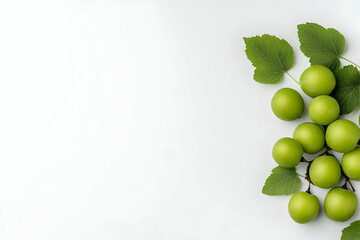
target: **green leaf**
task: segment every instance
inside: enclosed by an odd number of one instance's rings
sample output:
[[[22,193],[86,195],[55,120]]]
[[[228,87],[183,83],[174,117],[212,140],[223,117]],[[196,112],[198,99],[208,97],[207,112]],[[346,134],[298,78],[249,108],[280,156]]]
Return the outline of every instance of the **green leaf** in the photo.
[[[350,65],[342,68],[335,72],[336,84],[335,88],[331,94],[338,102],[340,106],[340,113],[341,115],[349,113],[360,107],[360,73],[356,67]]]
[[[310,58],[311,65],[323,65],[329,68],[333,71],[339,68],[340,64],[339,59],[345,48],[345,39],[343,35],[336,30],[332,28],[325,29],[325,28],[317,24],[313,23],[308,23],[304,24],[299,24],[297,28],[298,28],[298,34],[299,40],[301,44],[300,48],[304,55]]]
[[[246,50],[245,50],[247,57],[252,63],[252,65],[256,68],[254,74],[254,80],[260,83],[270,84],[274,84],[279,82],[282,80],[284,73],[288,71],[293,65],[294,61],[294,53],[292,48],[287,41],[278,38],[267,34],[263,34],[265,35],[248,38],[244,37],[244,41],[246,45]]]
[[[360,220],[359,220],[351,223],[349,227],[344,228],[342,232],[341,240],[360,240]]]
[[[278,166],[272,170],[272,174],[268,177],[263,187],[262,192],[263,193],[267,195],[289,195],[299,191],[301,186],[301,181],[296,172],[295,168],[285,168]]]

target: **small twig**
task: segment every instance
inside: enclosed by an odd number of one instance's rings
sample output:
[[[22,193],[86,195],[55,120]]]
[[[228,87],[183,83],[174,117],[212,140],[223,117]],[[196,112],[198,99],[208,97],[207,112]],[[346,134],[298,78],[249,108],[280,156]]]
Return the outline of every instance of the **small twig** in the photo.
[[[305,178],[308,182],[309,183],[308,188],[306,191],[307,193],[311,194],[310,187],[311,189],[311,181],[309,173],[309,167],[312,162],[313,161],[309,162],[309,165],[308,165],[306,173]]]
[[[346,175],[341,167],[341,172],[344,177],[345,177],[345,181],[343,185],[341,187],[344,189],[349,189],[347,188],[347,184],[348,182],[353,192],[355,192],[355,189],[352,184],[349,177],[347,176]]]
[[[311,161],[306,160],[303,156],[300,160],[300,162],[303,162],[310,163]]]
[[[345,180],[344,184],[340,187],[347,190],[348,189],[347,184],[348,182],[350,186],[352,191],[355,192],[355,189],[352,184],[349,178],[345,175],[344,174],[345,178]]]
[[[306,189],[306,193],[312,194],[310,188],[310,181],[309,184],[307,191]]]
[[[325,155],[332,149],[330,147],[326,147],[325,151],[318,156],[321,156]]]
[[[353,192],[355,192],[355,190],[349,178],[347,176],[345,182],[348,182]]]

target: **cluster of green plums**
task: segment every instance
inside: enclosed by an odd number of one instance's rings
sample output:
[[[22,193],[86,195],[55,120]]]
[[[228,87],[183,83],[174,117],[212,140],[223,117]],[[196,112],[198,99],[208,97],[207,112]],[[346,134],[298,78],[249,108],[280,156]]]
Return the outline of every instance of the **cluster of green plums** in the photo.
[[[331,219],[335,221],[345,221],[351,218],[356,211],[358,204],[358,199],[354,192],[344,187],[336,187],[343,173],[345,174],[347,179],[360,181],[360,148],[356,148],[360,138],[360,128],[354,123],[345,119],[338,119],[340,111],[339,103],[329,95],[333,90],[336,84],[336,80],[331,70],[323,66],[315,65],[306,69],[301,76],[300,81],[300,85],[305,94],[313,98],[308,108],[308,113],[312,122],[306,122],[299,125],[295,128],[292,138],[287,137],[279,139],[273,147],[272,154],[275,161],[281,166],[287,168],[291,168],[296,167],[303,158],[304,153],[314,154],[319,152],[327,147],[340,153],[344,153],[341,160],[341,165],[333,155],[327,153],[321,154],[309,163],[308,174],[312,184],[324,189],[331,189],[326,195],[324,203],[324,210],[326,215]],[[288,121],[294,120],[300,118],[304,111],[304,101],[300,94],[295,90],[288,88],[283,88],[276,92],[271,102],[271,107],[275,115],[280,119]],[[288,205],[288,210],[290,215],[293,220],[299,223],[307,223],[314,219],[319,213],[320,205],[318,198],[309,192],[296,192],[291,198]]]

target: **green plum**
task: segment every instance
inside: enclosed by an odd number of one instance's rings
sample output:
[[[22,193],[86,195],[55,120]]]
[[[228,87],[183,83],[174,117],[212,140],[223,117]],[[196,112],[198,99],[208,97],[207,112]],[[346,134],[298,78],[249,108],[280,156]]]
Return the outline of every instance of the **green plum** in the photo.
[[[311,221],[318,215],[320,207],[320,205],[319,201],[317,197],[311,194],[304,192],[296,192],[291,198],[288,205],[288,211],[291,217],[295,222],[300,223],[306,223]]]
[[[344,153],[352,151],[356,147],[358,142],[360,138],[360,130],[358,126],[352,122],[348,120],[344,119],[339,119],[328,125],[325,135],[326,142],[330,148],[338,152]]]
[[[331,70],[324,66],[320,65],[313,65],[305,70],[302,74],[300,78],[300,85],[302,89],[308,96],[312,97],[316,97],[322,95],[329,95],[335,87],[336,83],[335,77]]]
[[[271,101],[271,107],[273,112],[279,119],[287,121],[291,121],[300,118],[304,110],[304,103],[303,99],[299,93],[293,89],[287,88],[282,88],[276,92]]]
[[[351,179],[358,181],[360,180],[360,148],[356,148],[352,151],[344,154],[342,158],[341,164],[344,174]]]
[[[325,189],[333,187],[337,184],[341,176],[341,169],[340,165],[338,161],[334,156],[324,155],[325,156],[320,156],[314,159],[310,166],[309,172],[312,183],[317,186]]]
[[[340,112],[340,108],[338,102],[333,98],[324,94],[313,99],[310,104],[308,110],[309,116],[313,122],[314,122],[321,125],[327,125],[329,124],[338,118]]]
[[[358,206],[358,201],[357,197],[353,191],[337,187],[329,191],[325,197],[324,206],[325,214],[331,219],[335,221],[339,221],[343,222],[346,221],[352,217],[356,211]]]
[[[286,137],[278,140],[274,145],[272,151],[272,155],[275,161],[281,166],[286,168],[290,168],[295,167],[301,160],[303,153],[302,145],[295,140],[291,138]]]
[[[296,127],[293,133],[293,138],[301,144],[305,153],[311,153],[309,154],[315,153],[321,150],[321,149],[324,145],[325,141],[325,133],[323,129],[315,123],[305,122]]]

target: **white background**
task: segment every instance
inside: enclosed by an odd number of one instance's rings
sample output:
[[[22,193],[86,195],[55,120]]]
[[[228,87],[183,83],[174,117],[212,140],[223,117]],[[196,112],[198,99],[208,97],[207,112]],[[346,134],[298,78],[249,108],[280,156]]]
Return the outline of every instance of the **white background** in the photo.
[[[328,220],[323,212],[311,224],[299,225],[291,220],[287,212],[288,197],[271,197],[261,194],[261,189],[272,168],[276,166],[271,156],[272,146],[278,138],[291,135],[296,125],[308,119],[307,113],[300,121],[286,122],[276,119],[270,108],[270,101],[275,91],[282,87],[300,88],[287,76],[280,85],[261,85],[252,80],[253,68],[244,53],[245,47],[242,38],[267,33],[286,39],[294,48],[297,63],[290,71],[297,79],[309,63],[299,50],[296,25],[310,21],[338,29],[347,39],[347,49],[343,56],[360,63],[360,5],[357,1],[321,0],[316,1],[262,0],[243,1],[181,0],[144,1],[70,0],[18,1],[0,1],[0,239],[7,240],[71,240],[86,239],[125,240],[152,239],[157,240],[212,239],[339,239],[343,228],[360,216],[359,212],[349,222],[339,223]],[[322,202],[327,190],[312,189]],[[346,118],[357,121],[359,111]],[[311,98],[304,96],[308,104]]]

